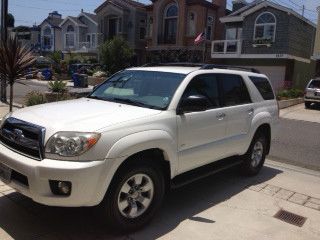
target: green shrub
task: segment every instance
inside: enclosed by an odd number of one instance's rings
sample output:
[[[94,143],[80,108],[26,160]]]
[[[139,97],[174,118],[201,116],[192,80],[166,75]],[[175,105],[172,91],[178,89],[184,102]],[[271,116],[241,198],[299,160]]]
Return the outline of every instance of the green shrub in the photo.
[[[32,106],[46,103],[47,101],[43,93],[36,91],[32,91],[34,92],[31,92],[27,94],[25,102],[26,106]]]
[[[277,96],[279,100],[290,99],[296,98],[303,97],[303,91],[299,89],[287,89],[289,90],[284,90],[279,92],[277,95]]]
[[[67,83],[63,81],[59,80],[55,80],[57,81],[50,81],[48,84],[50,90],[55,93],[62,93],[66,91],[67,89],[66,90]]]

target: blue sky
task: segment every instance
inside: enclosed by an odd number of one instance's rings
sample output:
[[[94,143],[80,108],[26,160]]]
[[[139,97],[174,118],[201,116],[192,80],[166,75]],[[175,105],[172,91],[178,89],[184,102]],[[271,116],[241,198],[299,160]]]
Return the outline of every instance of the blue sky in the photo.
[[[105,0],[9,0],[9,10],[15,17],[16,21],[16,25],[32,25],[35,23],[40,24],[42,20],[46,18],[49,12],[53,10],[57,10],[64,16],[77,16],[82,9],[89,12],[93,12],[95,8],[101,4]],[[306,10],[304,15],[315,23],[317,18],[316,7],[320,5],[320,0],[273,0],[273,1],[291,8],[300,13],[302,12],[302,6],[304,3]],[[228,8],[232,7],[232,0],[228,0]],[[151,2],[147,0],[140,0],[140,2],[147,3]],[[248,0],[249,3],[253,0]]]

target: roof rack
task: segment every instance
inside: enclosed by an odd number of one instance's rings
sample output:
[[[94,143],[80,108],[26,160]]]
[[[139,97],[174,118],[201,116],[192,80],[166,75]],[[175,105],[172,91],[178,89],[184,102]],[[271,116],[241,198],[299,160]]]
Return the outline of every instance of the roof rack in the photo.
[[[260,71],[254,68],[250,68],[238,66],[226,65],[210,64],[206,64],[202,66],[201,69],[216,69],[214,68],[220,69],[224,69],[237,70],[248,71],[254,73],[260,73]]]
[[[146,67],[161,66],[175,66],[179,67],[177,66],[184,67],[202,67],[206,64],[202,63],[198,63],[184,62],[172,62],[170,63],[148,63],[142,66],[142,67]]]
[[[142,66],[143,67],[163,66],[167,66],[188,67],[200,67],[201,70],[218,69],[224,69],[237,70],[248,71],[254,73],[260,73],[260,71],[254,68],[250,68],[238,66],[227,65],[211,64],[199,63],[181,62],[173,62],[171,63],[149,63]]]

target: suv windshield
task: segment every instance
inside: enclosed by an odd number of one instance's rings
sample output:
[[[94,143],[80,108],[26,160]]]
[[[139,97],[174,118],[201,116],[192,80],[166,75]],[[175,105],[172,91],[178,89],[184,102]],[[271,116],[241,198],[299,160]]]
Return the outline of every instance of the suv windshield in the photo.
[[[310,84],[309,83],[309,88],[313,88],[320,89],[320,80],[312,80]]]
[[[122,103],[143,107],[162,110],[166,109],[170,103],[173,96],[176,90],[186,75],[184,74],[162,72],[133,70],[126,70],[116,74],[109,79],[95,90],[89,97],[90,98]]]

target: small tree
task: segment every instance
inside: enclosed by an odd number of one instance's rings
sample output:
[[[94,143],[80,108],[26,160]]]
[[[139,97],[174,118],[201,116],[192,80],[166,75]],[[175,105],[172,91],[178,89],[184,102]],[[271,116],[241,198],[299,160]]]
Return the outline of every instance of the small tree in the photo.
[[[13,86],[16,79],[24,73],[27,69],[29,67],[36,61],[36,57],[32,53],[31,49],[21,46],[21,43],[18,42],[17,38],[8,38],[8,41],[1,41],[0,46],[0,74],[7,79],[7,81],[10,86],[10,112],[12,111],[13,101]]]
[[[104,65],[105,65],[108,72],[112,74],[125,68],[129,66],[132,58],[134,54],[133,50],[130,48],[128,44],[123,38],[119,37],[116,37],[111,40],[107,41],[101,46],[100,51],[100,55]]]

